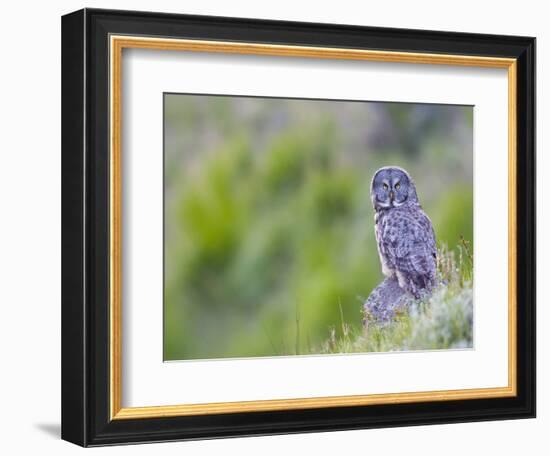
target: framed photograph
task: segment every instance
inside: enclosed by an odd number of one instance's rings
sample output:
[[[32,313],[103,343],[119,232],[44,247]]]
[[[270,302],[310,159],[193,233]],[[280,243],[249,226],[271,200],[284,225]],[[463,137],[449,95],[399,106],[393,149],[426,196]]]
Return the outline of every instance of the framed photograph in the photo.
[[[62,17],[62,438],[82,446],[535,417],[535,38],[86,9]]]

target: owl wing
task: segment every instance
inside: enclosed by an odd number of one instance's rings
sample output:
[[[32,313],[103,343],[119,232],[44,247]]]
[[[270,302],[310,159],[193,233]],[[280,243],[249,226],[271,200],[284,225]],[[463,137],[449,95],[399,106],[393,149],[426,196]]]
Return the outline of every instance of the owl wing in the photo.
[[[422,295],[422,290],[431,290],[435,283],[436,259],[436,244],[434,232],[431,222],[427,215],[421,211],[417,211],[410,213],[404,213],[392,220],[388,220],[384,232],[383,246],[389,260],[394,266],[400,286],[418,298]]]

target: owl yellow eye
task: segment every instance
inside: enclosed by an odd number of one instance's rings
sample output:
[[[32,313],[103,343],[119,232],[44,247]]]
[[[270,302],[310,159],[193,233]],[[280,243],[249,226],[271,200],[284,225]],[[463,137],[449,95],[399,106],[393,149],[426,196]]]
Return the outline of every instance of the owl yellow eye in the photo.
[[[400,187],[400,183],[396,183],[395,185],[395,189],[398,190]]]
[[[388,190],[388,185],[385,183],[383,183],[383,188],[384,190]]]

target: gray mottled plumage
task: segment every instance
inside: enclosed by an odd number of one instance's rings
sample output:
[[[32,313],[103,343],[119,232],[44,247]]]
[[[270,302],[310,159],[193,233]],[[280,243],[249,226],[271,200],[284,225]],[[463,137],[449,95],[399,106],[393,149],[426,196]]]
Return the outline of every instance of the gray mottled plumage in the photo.
[[[364,304],[364,314],[365,318],[363,323],[366,327],[371,319],[379,323],[387,323],[394,319],[397,314],[406,310],[412,299],[410,295],[399,286],[397,279],[393,278],[386,278],[373,290]]]
[[[371,186],[371,198],[375,213],[375,233],[383,274],[389,279],[396,281],[399,287],[410,296],[419,299],[432,291],[436,281],[436,243],[434,231],[430,219],[422,209],[419,202],[414,182],[406,171],[397,167],[386,167],[378,170],[374,175]],[[387,292],[395,291],[393,282],[383,283],[379,287],[390,287]],[[380,305],[393,306],[392,301]],[[367,310],[367,302],[364,309]]]

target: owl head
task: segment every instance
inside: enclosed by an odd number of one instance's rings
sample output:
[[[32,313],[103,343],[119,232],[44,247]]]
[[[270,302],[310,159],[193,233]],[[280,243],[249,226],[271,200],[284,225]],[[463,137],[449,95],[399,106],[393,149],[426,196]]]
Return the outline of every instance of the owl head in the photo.
[[[374,174],[371,186],[371,199],[375,210],[386,209],[394,207],[398,207],[408,203],[418,204],[418,200],[415,186],[413,181],[409,174],[403,169],[398,167],[391,166],[381,168]]]

